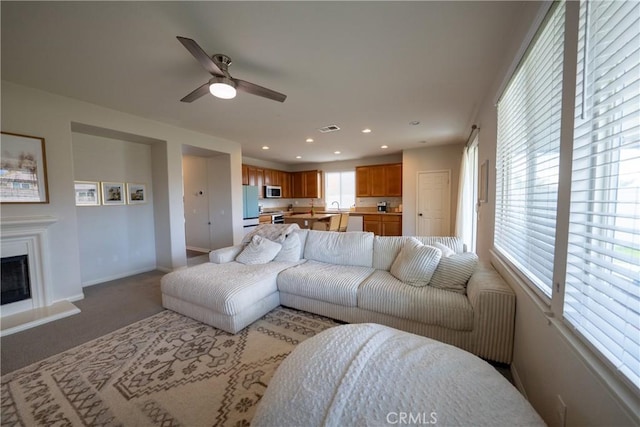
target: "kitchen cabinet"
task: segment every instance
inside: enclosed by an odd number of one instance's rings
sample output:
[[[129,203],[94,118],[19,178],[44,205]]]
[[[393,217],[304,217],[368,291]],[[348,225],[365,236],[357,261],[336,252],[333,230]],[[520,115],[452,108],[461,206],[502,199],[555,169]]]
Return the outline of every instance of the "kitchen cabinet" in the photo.
[[[402,163],[396,164],[374,165],[356,167],[356,197],[402,197]]]
[[[377,235],[384,236],[402,236],[402,215],[376,214],[365,214],[363,217],[363,230],[366,231],[372,232]]]
[[[249,185],[248,166],[244,164],[242,166],[242,185]]]
[[[318,170],[294,172],[291,174],[292,188],[292,198],[322,198],[322,172]]]

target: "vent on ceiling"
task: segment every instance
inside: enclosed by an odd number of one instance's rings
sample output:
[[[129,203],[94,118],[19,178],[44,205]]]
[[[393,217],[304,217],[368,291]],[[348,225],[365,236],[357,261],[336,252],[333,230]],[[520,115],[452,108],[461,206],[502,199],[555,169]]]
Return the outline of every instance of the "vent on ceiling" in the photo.
[[[332,132],[340,130],[340,128],[336,125],[327,125],[329,126],[325,126],[318,129],[321,133],[325,133]]]

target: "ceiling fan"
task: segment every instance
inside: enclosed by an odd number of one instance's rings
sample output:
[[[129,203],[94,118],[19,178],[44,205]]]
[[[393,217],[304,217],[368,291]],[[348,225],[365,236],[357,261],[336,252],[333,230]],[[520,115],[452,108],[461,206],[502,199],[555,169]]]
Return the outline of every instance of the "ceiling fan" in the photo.
[[[228,99],[234,98],[237,90],[281,102],[285,101],[286,95],[280,93],[264,87],[239,79],[234,78],[229,74],[228,69],[232,62],[228,56],[221,54],[215,54],[210,58],[205,52],[193,39],[177,36],[177,38],[184,46],[200,63],[213,77],[206,83],[196,89],[180,100],[183,102],[191,102],[209,93],[219,98]]]

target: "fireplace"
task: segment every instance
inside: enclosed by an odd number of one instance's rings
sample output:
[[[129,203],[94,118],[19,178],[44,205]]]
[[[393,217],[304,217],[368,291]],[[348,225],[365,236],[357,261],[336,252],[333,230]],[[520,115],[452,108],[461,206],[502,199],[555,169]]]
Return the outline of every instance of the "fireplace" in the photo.
[[[2,318],[15,314],[45,307],[51,305],[50,294],[47,288],[50,284],[47,249],[48,245],[47,228],[57,220],[52,217],[41,216],[39,217],[2,218],[1,224],[1,244],[0,249],[1,273],[1,296]]]
[[[28,255],[25,254],[5,257],[1,258],[0,273],[0,301],[1,305],[9,304],[24,300],[31,299],[31,290]]]

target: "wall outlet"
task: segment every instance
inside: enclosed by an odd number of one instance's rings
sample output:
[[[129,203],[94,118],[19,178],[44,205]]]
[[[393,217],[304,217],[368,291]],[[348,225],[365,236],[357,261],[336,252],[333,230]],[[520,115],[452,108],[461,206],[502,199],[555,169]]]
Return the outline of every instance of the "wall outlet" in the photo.
[[[562,398],[560,395],[557,395],[556,412],[558,419],[559,423],[558,425],[562,427],[566,427],[566,417],[567,407]]]

